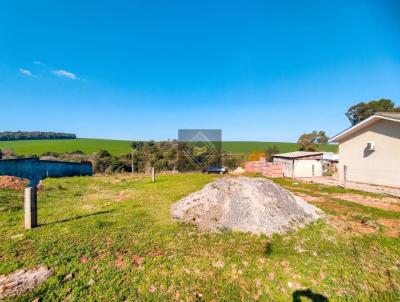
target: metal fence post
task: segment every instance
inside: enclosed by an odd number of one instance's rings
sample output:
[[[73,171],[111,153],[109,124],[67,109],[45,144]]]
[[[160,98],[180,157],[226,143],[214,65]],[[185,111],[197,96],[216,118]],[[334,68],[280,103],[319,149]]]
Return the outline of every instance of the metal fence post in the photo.
[[[29,188],[25,188],[24,195],[24,216],[25,228],[27,229],[31,229],[37,227],[37,188],[35,187],[27,187]]]

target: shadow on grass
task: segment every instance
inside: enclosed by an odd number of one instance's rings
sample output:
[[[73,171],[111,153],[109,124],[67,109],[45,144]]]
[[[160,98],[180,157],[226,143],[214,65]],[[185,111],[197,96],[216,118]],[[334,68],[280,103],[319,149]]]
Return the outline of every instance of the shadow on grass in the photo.
[[[329,302],[328,298],[325,296],[324,295],[312,292],[311,288],[306,290],[297,290],[292,293],[293,302],[301,302],[303,301],[302,298],[303,297],[307,298],[313,302]]]
[[[45,226],[68,222],[81,219],[90,217],[104,214],[108,214],[114,212],[114,209],[110,209],[112,210],[101,211],[89,214],[83,215],[79,215],[69,218],[67,218],[59,220],[52,222],[41,224],[38,226]]]
[[[264,253],[266,256],[270,256],[272,253],[272,243],[268,241],[267,241],[264,246]]]

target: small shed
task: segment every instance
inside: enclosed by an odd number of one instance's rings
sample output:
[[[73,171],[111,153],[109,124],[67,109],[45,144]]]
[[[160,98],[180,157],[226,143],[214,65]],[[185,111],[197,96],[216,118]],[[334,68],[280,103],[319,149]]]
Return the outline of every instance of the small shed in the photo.
[[[323,152],[313,152],[298,151],[286,153],[276,154],[273,157],[273,162],[283,164],[283,173],[285,177],[315,177],[322,176],[323,172]]]

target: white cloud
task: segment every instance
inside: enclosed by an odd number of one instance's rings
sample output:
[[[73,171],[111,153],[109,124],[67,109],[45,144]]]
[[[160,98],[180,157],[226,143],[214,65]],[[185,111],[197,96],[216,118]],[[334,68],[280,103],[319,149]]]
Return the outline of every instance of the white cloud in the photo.
[[[78,78],[74,73],[63,70],[54,70],[50,72],[54,73],[53,74],[58,76],[61,77],[67,78],[73,80],[78,80]]]
[[[38,65],[45,66],[46,64],[40,61],[34,61],[33,64]]]
[[[25,69],[21,68],[20,67],[19,71],[22,75],[30,77],[35,77],[30,70]]]

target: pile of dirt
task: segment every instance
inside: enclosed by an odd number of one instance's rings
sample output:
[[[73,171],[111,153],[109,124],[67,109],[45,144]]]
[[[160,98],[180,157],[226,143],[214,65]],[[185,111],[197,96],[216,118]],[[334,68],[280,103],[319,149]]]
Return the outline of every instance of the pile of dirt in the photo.
[[[247,171],[241,167],[239,167],[235,169],[232,173],[234,175],[240,175],[245,173]]]
[[[16,177],[12,176],[0,176],[0,189],[7,189],[18,190],[22,190],[26,187],[29,182],[29,180]]]
[[[323,212],[269,180],[261,178],[235,177],[227,177],[213,182],[207,185],[202,189],[182,199],[172,206],[172,217],[181,221],[195,223],[202,229],[214,231],[227,228],[232,230],[262,234],[282,233],[299,228],[319,219],[323,216]]]
[[[15,271],[8,275],[0,275],[0,299],[18,296],[28,291],[33,290],[40,284],[46,280],[52,275],[52,271],[42,264],[41,266],[35,268],[30,270],[22,269]]]

